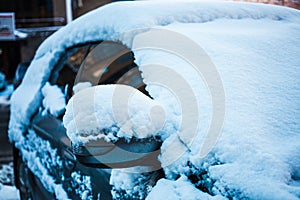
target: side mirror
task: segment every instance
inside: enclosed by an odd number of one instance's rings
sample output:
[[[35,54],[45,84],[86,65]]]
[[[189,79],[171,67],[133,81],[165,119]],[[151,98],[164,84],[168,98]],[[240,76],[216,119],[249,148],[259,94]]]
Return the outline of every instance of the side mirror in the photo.
[[[147,166],[152,168],[161,167],[157,158],[160,153],[160,149],[161,143],[153,138],[160,137],[158,133],[162,130],[165,120],[165,114],[163,108],[155,101],[131,86],[114,84],[115,85],[100,85],[88,88],[80,91],[73,96],[68,103],[65,114],[63,119],[63,123],[67,131],[68,136],[72,142],[73,151],[79,162],[92,167],[109,168],[124,168],[136,166]]]

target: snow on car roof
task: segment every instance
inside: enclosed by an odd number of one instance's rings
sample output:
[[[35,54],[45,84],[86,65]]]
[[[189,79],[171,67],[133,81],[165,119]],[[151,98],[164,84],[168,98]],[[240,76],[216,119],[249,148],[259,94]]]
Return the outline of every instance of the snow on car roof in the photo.
[[[21,145],[22,132],[29,123],[29,119],[41,104],[42,96],[41,90],[48,79],[53,66],[68,47],[85,42],[105,40],[119,41],[131,47],[133,39],[139,34],[153,27],[160,28],[184,35],[203,48],[212,60],[222,81],[225,97],[225,118],[221,136],[212,152],[204,158],[199,159],[199,153],[212,117],[212,106],[210,93],[204,80],[200,80],[193,68],[167,52],[147,51],[134,51],[136,62],[139,66],[148,90],[152,97],[166,109],[167,120],[173,125],[166,127],[163,137],[162,153],[160,158],[166,174],[170,188],[186,181],[171,181],[183,174],[187,177],[193,173],[206,173],[206,180],[198,180],[200,184],[209,184],[209,194],[252,198],[299,199],[299,169],[300,165],[299,154],[300,110],[298,101],[300,97],[299,79],[300,75],[299,62],[300,49],[297,45],[300,38],[300,12],[293,9],[260,4],[225,2],[175,2],[170,6],[168,2],[148,2],[123,2],[113,3],[93,11],[77,19],[51,36],[40,46],[22,83],[12,97],[12,113],[9,132],[10,139]],[[188,137],[178,142],[171,133],[179,128],[177,124],[180,119],[180,108],[176,107],[176,101],[167,90],[152,84],[151,68],[146,67],[153,63],[158,63],[164,66],[168,66],[187,81],[196,97],[200,113],[197,133],[191,142]],[[175,162],[170,163],[173,157],[177,158],[176,151],[168,149],[168,144],[175,142],[177,150],[191,147]],[[157,187],[150,196],[155,198],[161,191]],[[189,185],[184,183],[182,187]]]
[[[150,28],[156,26],[164,26],[175,22],[186,23],[201,23],[215,20],[220,18],[235,19],[243,19],[247,18],[258,19],[267,18],[275,20],[291,20],[299,18],[299,12],[288,8],[281,8],[276,6],[262,5],[257,5],[249,3],[221,2],[198,2],[194,1],[178,2],[174,2],[170,7],[168,2],[163,2],[141,1],[139,2],[122,2],[112,3],[90,12],[74,21],[68,26],[64,27],[51,37],[51,40],[46,40],[37,51],[36,58],[42,56],[50,51],[61,50],[76,43],[81,43],[85,41],[102,40],[115,40],[125,42],[130,41],[130,38],[121,37],[123,33],[136,29]],[[127,37],[134,37],[132,35]]]
[[[13,125],[19,122],[17,121],[22,121],[24,125],[28,125],[30,117],[35,111],[41,102],[41,89],[48,79],[54,63],[56,63],[60,56],[68,47],[90,41],[109,40],[128,42],[134,35],[126,35],[122,37],[122,33],[132,30],[166,25],[177,22],[186,23],[201,23],[223,18],[232,19],[244,19],[248,18],[257,19],[261,19],[266,18],[275,20],[290,21],[298,21],[300,15],[298,11],[291,9],[274,6],[258,5],[247,3],[223,2],[213,3],[215,2],[177,2],[172,4],[171,8],[167,2],[139,2],[123,2],[113,3],[95,10],[79,18],[57,32],[43,42],[37,51],[32,63],[21,85],[11,98],[15,102],[12,108],[12,113],[16,113],[11,121]],[[18,138],[17,131],[10,131],[10,139],[14,140]],[[113,14],[118,12],[118,16]],[[11,125],[11,130],[15,128]],[[23,94],[26,90],[26,95]]]
[[[221,18],[234,19],[242,19],[246,18],[259,19],[265,18],[288,21],[298,20],[300,13],[295,10],[273,6],[257,5],[246,3],[222,2],[215,3],[201,2],[176,2],[170,7],[167,2],[123,2],[113,3],[90,12],[74,21],[67,26],[62,28],[43,42],[37,51],[28,73],[24,78],[23,83],[15,93],[12,98],[16,102],[12,108],[12,113],[16,108],[16,113],[20,113],[16,117],[21,120],[25,124],[29,124],[25,120],[30,118],[29,116],[38,108],[34,102],[40,102],[40,90],[47,80],[52,69],[52,64],[56,62],[59,57],[68,47],[90,41],[109,40],[129,42],[131,40],[127,38],[122,38],[122,33],[132,30],[166,25],[177,22],[188,23],[199,23],[211,21]],[[25,97],[22,91],[33,91]],[[113,14],[118,12],[118,16]],[[132,35],[127,37],[134,37]]]

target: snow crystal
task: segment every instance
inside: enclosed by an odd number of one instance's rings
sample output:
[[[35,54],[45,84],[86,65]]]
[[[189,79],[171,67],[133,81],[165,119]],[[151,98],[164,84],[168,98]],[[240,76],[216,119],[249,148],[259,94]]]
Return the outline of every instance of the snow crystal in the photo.
[[[266,18],[270,19],[291,21],[298,20],[300,14],[295,10],[273,6],[261,5],[257,5],[246,3],[222,2],[182,2],[174,3],[171,8],[168,2],[149,2],[123,2],[113,3],[95,10],[71,22],[69,26],[63,27],[50,37],[44,41],[37,51],[35,57],[31,63],[22,83],[18,88],[12,97],[13,104],[11,108],[13,117],[10,122],[10,128],[9,132],[10,140],[17,140],[22,137],[21,134],[28,124],[32,114],[37,110],[42,100],[41,89],[47,81],[53,68],[67,48],[77,44],[81,44],[85,42],[106,40],[121,41],[128,44],[132,41],[134,35],[150,27],[172,24],[176,22],[189,23],[199,23],[211,21],[224,18],[233,19],[244,19],[248,18],[257,19],[262,19]],[[112,17],[110,13],[118,13],[118,17]],[[119,19],[127,19],[125,23]],[[128,32],[136,29],[140,31]],[[65,34],[70,32],[73,34]]]
[[[280,199],[284,198],[293,199],[299,199],[299,187],[295,186],[296,178],[299,171],[300,162],[298,158],[300,146],[300,126],[299,122],[300,110],[298,99],[300,99],[299,68],[299,60],[300,48],[294,44],[300,39],[300,27],[298,21],[294,22],[278,21],[266,19],[257,20],[249,19],[238,20],[220,19],[212,22],[200,24],[170,24],[167,28],[185,35],[192,39],[204,48],[212,59],[221,77],[226,97],[226,113],[222,131],[222,136],[211,153],[213,160],[208,162],[207,174],[213,185],[210,194],[230,197],[259,199],[263,198]],[[193,165],[198,167],[193,173],[198,175],[201,171],[201,162],[205,162],[208,158],[201,159],[200,154],[201,147],[205,138],[205,124],[200,126],[192,144],[184,142],[173,135],[165,140],[162,146],[161,161],[167,175],[171,180],[182,174],[189,175]],[[210,123],[202,117],[211,112],[211,101],[206,97],[208,93],[202,85],[200,77],[198,83],[193,77],[193,73],[189,72],[188,66],[172,64],[168,63],[165,55],[164,60],[156,55],[141,53],[141,58],[137,57],[137,61],[141,66],[145,82],[149,84],[148,90],[155,100],[161,103],[168,104],[164,99],[168,92],[161,88],[151,86],[151,74],[144,73],[148,64],[158,62],[163,65],[171,66],[173,70],[182,75],[189,74],[186,78],[195,91],[199,104],[201,122]],[[174,159],[178,156],[173,150],[172,145],[185,152],[179,160]],[[170,164],[170,160],[177,161]],[[197,181],[202,181],[199,176]],[[169,107],[174,105],[170,102]]]
[[[56,199],[68,199],[67,194],[63,187],[63,185],[58,183],[53,174],[58,174],[57,170],[58,171],[63,171],[63,161],[57,153],[57,149],[53,149],[48,141],[44,140],[36,135],[33,129],[28,130],[28,135],[15,143],[15,146],[20,149],[21,153],[22,153],[23,159],[26,163],[28,167],[35,176],[39,178],[45,188],[50,192],[56,195]]]

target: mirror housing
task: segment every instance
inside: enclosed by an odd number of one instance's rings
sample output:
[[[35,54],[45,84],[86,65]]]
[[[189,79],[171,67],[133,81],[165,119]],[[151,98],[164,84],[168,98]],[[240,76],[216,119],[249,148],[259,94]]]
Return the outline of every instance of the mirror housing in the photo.
[[[160,163],[158,160],[158,156],[160,153],[160,149],[161,143],[153,139],[132,139],[129,143],[123,139],[121,139],[114,143],[112,142],[107,142],[101,139],[102,140],[92,141],[84,145],[72,145],[74,154],[76,155],[78,161],[83,164],[90,167],[103,168],[125,168],[139,166],[145,166],[149,167],[154,168],[160,167]]]

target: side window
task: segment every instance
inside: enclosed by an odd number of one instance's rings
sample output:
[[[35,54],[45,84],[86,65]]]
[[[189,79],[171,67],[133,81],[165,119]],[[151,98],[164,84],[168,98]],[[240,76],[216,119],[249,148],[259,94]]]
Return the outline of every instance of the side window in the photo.
[[[129,85],[138,89],[145,93],[145,85],[142,80],[142,78],[137,66],[134,62],[134,55],[132,51],[124,45],[120,43],[116,42],[108,41],[104,41],[91,50],[82,63],[76,79],[74,84],[81,82],[89,82],[93,85],[106,84],[124,84]]]
[[[61,59],[54,70],[49,81],[42,90],[44,96],[43,107],[43,113],[49,113],[55,116],[62,116],[65,106],[65,104],[73,94],[73,86],[82,82],[89,82],[93,85],[106,84],[123,84],[131,86],[138,89],[149,96],[145,89],[145,84],[144,84],[139,70],[137,66],[134,62],[134,55],[127,47],[117,42],[106,41],[96,44],[88,44],[75,47],[67,50],[65,55]],[[51,102],[54,98],[56,102]],[[57,106],[60,101],[61,106]],[[56,105],[54,108],[51,106]]]
[[[43,100],[41,106],[39,110],[40,116],[47,116],[49,115],[60,118],[62,117],[65,111],[65,107],[68,100],[72,94],[72,88],[78,71],[84,59],[90,50],[92,50],[95,44],[86,44],[88,45],[83,45],[72,48],[67,50],[65,54],[61,57],[59,61],[52,71],[50,78],[46,84],[41,88],[41,92],[43,96]]]
[[[58,71],[58,74],[53,74],[52,81],[56,83],[59,86],[65,88],[68,97],[72,97],[72,90],[75,80],[77,74],[79,70],[81,65],[88,53],[89,52],[97,45],[95,44],[88,44],[73,48],[67,51],[66,55],[63,57],[57,67],[62,69],[58,70],[54,70],[54,71]]]
[[[149,96],[150,96],[146,90],[145,89],[145,85],[141,76],[140,70],[139,72],[137,65],[136,67],[134,67],[125,73],[118,79],[116,83],[119,84],[123,84],[131,86],[139,90],[145,94]]]

